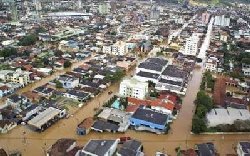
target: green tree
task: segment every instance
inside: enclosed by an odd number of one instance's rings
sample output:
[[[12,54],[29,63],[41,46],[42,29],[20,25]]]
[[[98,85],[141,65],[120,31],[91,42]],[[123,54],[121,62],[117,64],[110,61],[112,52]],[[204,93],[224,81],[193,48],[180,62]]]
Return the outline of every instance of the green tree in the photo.
[[[25,36],[20,39],[18,45],[23,46],[27,46],[34,45],[35,44],[37,40],[37,36],[33,34],[31,34],[26,36]]]
[[[55,81],[56,85],[56,88],[63,88],[63,84],[59,81],[57,81],[59,80]]]
[[[17,50],[15,48],[11,47],[9,48],[4,48],[4,49],[0,51],[0,57],[4,57],[4,58],[12,56],[17,54]]]
[[[196,111],[196,115],[201,118],[204,118],[206,115],[208,111],[206,107],[203,105],[199,105],[198,107],[197,105]]]
[[[192,121],[192,132],[196,134],[202,133],[202,132],[206,131],[206,125],[204,119],[199,117],[195,115]]]
[[[196,104],[198,105],[202,105],[206,107],[209,112],[213,107],[213,103],[211,98],[207,95],[205,91],[199,91],[197,94]]]
[[[67,59],[64,63],[64,68],[68,68],[72,66],[72,63],[68,60]]]

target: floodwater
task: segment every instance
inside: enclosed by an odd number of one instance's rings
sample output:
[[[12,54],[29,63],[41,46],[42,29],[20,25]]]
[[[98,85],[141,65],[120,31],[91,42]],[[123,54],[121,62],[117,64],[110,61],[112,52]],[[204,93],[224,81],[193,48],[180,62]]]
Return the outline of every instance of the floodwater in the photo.
[[[119,82],[111,86],[104,92],[77,111],[73,116],[68,119],[64,119],[55,124],[44,132],[38,133],[28,129],[28,127],[23,126],[19,126],[15,128],[7,134],[0,135],[0,146],[4,148],[8,152],[19,150],[23,153],[24,156],[40,156],[45,155],[45,151],[58,139],[63,138],[73,138],[77,140],[79,145],[83,145],[90,139],[115,139],[121,136],[131,136],[131,137],[142,141],[146,155],[154,155],[156,151],[164,151],[172,155],[176,155],[175,148],[180,146],[183,149],[194,147],[194,144],[204,142],[213,141],[215,144],[219,153],[223,155],[230,153],[235,153],[233,148],[239,140],[250,140],[250,136],[245,134],[217,135],[194,135],[190,134],[192,118],[193,113],[195,108],[193,102],[199,89],[202,73],[201,69],[197,69],[193,72],[193,76],[189,83],[187,93],[183,100],[183,106],[177,118],[173,123],[169,134],[163,135],[159,135],[151,133],[128,130],[125,134],[102,133],[92,132],[86,136],[78,136],[76,133],[76,127],[83,119],[94,115],[94,110],[99,107],[113,95],[108,95],[109,90],[114,93],[118,92],[119,86]]]

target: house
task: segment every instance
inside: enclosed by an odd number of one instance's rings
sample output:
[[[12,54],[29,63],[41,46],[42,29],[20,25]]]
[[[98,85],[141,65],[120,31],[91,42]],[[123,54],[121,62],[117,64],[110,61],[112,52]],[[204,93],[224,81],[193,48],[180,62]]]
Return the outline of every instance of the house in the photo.
[[[91,140],[86,144],[82,150],[78,151],[79,152],[75,155],[77,156],[81,156],[85,155],[92,156],[113,156],[116,150],[118,143],[118,139],[116,140]]]
[[[78,86],[79,84],[79,79],[77,78],[71,77],[64,75],[62,77],[61,75],[58,79],[58,80],[61,84],[62,82],[63,88],[68,89],[74,88]]]
[[[242,59],[242,71],[245,76],[250,76],[250,58],[246,58]]]
[[[148,83],[146,82],[141,82],[133,78],[129,79],[124,79],[120,84],[119,94],[122,96],[127,97],[133,97],[141,99],[144,99],[148,93]]]
[[[61,41],[60,42],[58,48],[60,50],[63,52],[78,52],[79,50],[79,48],[78,43],[72,40],[67,41],[63,40]]]
[[[10,96],[6,99],[6,104],[16,108],[16,107],[20,107],[20,105],[28,102],[28,99],[25,97],[21,95],[14,94]]]
[[[118,156],[144,156],[144,153],[141,151],[143,151],[143,147],[141,142],[136,140],[128,140],[124,143],[123,143],[122,147],[118,150],[117,155]]]
[[[0,133],[6,133],[11,130],[18,125],[17,124],[17,123],[11,120],[0,120]]]
[[[147,59],[143,62],[140,63],[136,69],[136,73],[143,72],[151,73],[156,74],[161,74],[161,73],[165,68],[166,66],[167,68],[168,62],[168,61],[162,58],[149,58]]]
[[[40,95],[45,97],[49,97],[53,94],[55,90],[51,88],[49,88],[45,86],[40,86],[36,88],[35,87],[34,92],[39,94]]]
[[[121,132],[125,132],[128,128],[130,124],[129,120],[130,116],[130,114],[122,111],[118,109],[108,108],[105,107],[103,110],[98,116],[99,119],[104,119],[106,121],[111,122],[109,123],[115,124],[119,126],[118,131]]]
[[[205,156],[203,155],[208,156],[215,156],[217,155],[216,152],[214,145],[214,144],[209,142],[209,143],[198,144],[196,145],[196,149],[198,156]]]
[[[77,134],[80,135],[86,135],[90,132],[91,128],[94,123],[94,121],[92,117],[91,117],[84,119],[79,125],[78,123],[77,130]]]
[[[104,45],[103,48],[103,53],[108,54],[122,56],[127,54],[128,52],[128,48],[126,44],[127,43],[122,41],[118,41],[113,45]]]
[[[91,129],[98,132],[103,132],[105,131],[110,132],[114,132],[112,133],[118,132],[119,127],[118,125],[107,121],[101,120],[96,120],[92,126]]]
[[[72,139],[65,138],[57,140],[50,148],[49,148],[47,152],[47,156],[65,156],[76,147],[76,140]]]
[[[151,109],[162,112],[163,113],[171,115],[174,109],[175,103],[172,101],[165,98],[149,99],[143,100],[135,98],[129,97],[128,98],[128,103],[129,105],[127,106],[127,110],[132,110],[131,106],[132,107],[136,108],[131,112],[135,112],[136,110],[140,105],[149,106],[151,107]],[[138,107],[133,107],[136,106]]]
[[[22,96],[24,96],[30,101],[34,101],[38,102],[40,100],[41,96],[41,95],[38,94],[38,93],[30,91],[28,91],[23,93],[22,92]]]
[[[140,106],[131,117],[130,120],[130,124],[135,127],[136,130],[146,130],[157,133],[158,134],[164,133],[167,131],[169,119],[169,115],[153,110],[144,106]]]
[[[207,71],[216,72],[217,72],[217,65],[219,61],[216,57],[208,57],[205,64],[205,68]]]
[[[240,141],[237,145],[237,150],[236,148],[238,156],[246,156],[250,155],[250,142],[248,141]]]
[[[43,109],[39,106],[34,104],[30,106],[26,109],[24,110],[19,114],[22,116],[22,121],[26,121],[30,119],[34,116],[39,113],[40,109],[41,110]]]
[[[0,98],[9,94],[11,94],[14,90],[7,86],[8,85],[2,85],[4,86],[0,86]]]
[[[80,102],[83,102],[87,100],[90,96],[90,94],[82,91],[74,90],[70,90],[68,91],[62,95],[68,98],[74,99]]]

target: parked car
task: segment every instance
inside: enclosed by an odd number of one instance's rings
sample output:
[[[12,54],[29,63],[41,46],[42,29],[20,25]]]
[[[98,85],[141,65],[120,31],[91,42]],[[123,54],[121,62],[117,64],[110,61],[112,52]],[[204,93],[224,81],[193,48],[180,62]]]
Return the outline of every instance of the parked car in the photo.
[[[109,90],[108,95],[110,95],[114,92],[110,91]]]

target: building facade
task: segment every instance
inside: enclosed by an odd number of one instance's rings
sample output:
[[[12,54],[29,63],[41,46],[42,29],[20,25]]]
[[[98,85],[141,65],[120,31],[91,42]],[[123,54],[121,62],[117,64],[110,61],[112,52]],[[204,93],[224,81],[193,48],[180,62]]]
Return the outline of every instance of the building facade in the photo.
[[[184,55],[189,55],[196,56],[198,51],[199,45],[199,39],[200,41],[198,34],[193,34],[192,36],[186,39],[185,50],[183,52]]]
[[[145,98],[148,92],[148,83],[146,82],[142,82],[138,81],[135,79],[124,79],[120,84],[120,88],[119,93],[121,96],[128,97],[132,97],[136,98],[143,99]]]

